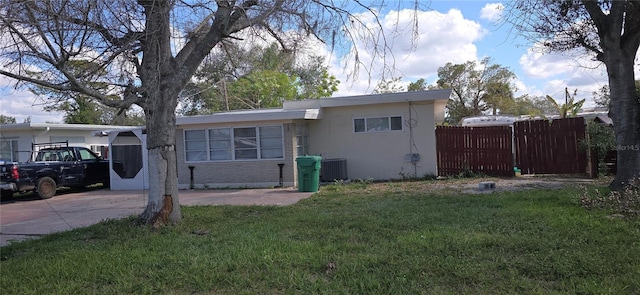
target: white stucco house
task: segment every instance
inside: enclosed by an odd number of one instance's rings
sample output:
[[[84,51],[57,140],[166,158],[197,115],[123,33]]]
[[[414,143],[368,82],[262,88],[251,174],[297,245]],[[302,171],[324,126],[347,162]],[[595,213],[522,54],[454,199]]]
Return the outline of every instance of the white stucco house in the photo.
[[[109,144],[106,138],[94,137],[93,132],[108,129],[123,129],[132,127],[117,126],[76,124],[35,123],[20,123],[12,124],[0,125],[0,159],[7,161],[23,162],[31,159],[32,144],[36,144],[54,142],[68,142],[70,146],[82,146],[91,149],[99,155],[105,156],[106,148]]]
[[[424,91],[328,98],[285,102],[282,109],[269,109],[226,112],[200,116],[178,117],[176,134],[179,184],[180,188],[248,187],[297,186],[296,157],[304,155],[322,156],[325,167],[331,165],[337,172],[323,169],[323,179],[330,182],[334,174],[341,178],[386,180],[412,176],[437,175],[435,125],[444,120],[444,110],[452,90]]]
[[[452,90],[424,91],[328,98],[285,102],[283,108],[221,112],[209,115],[178,117],[176,123],[176,150],[179,188],[238,188],[247,187],[298,186],[297,157],[307,155],[322,156],[321,178],[325,181],[336,179],[363,179],[386,180],[431,174],[437,175],[435,125],[444,120],[444,110]],[[0,126],[0,157],[15,161],[26,161],[30,155],[32,143],[68,141],[70,145],[85,146],[122,165],[123,169],[115,171],[111,165],[111,189],[147,189],[149,185],[146,140],[147,130],[143,127],[69,124],[22,123]]]

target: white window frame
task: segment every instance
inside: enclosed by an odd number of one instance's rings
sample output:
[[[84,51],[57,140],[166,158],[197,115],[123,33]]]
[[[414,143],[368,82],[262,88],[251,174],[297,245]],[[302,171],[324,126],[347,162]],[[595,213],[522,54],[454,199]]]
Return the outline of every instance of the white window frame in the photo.
[[[258,126],[248,126],[226,127],[199,129],[187,129],[183,130],[184,156],[185,162],[190,163],[213,162],[244,161],[275,160],[283,160],[285,155],[284,142],[284,130],[283,125],[260,125]],[[235,129],[242,129],[245,128],[252,128],[255,130],[256,152],[256,158],[236,158],[236,138],[234,132]],[[274,148],[263,148],[261,145],[261,136],[260,129],[266,127],[279,127],[280,131],[280,147],[282,151],[282,156],[278,158],[268,157],[263,156],[263,150]],[[230,141],[229,151],[231,155],[230,159],[222,159],[212,160],[212,153],[214,150],[211,144],[216,139],[211,139],[211,130],[217,130],[219,129],[228,129],[230,134]],[[187,153],[190,152],[187,148],[187,143],[186,134],[191,131],[204,131],[205,139],[204,137],[206,151],[202,151],[206,154],[204,160],[187,160]],[[270,136],[271,139],[276,138],[275,136]]]
[[[357,117],[353,119],[353,133],[372,133],[389,132],[402,131],[404,128],[402,123],[403,121],[402,116],[379,116],[373,117]],[[381,119],[386,119],[387,124],[386,129],[379,130],[375,130],[370,126],[369,120],[372,124],[374,120],[379,120]],[[397,119],[395,118],[399,118],[400,122],[400,129],[392,129],[393,125],[392,123],[392,119]],[[359,131],[356,129],[357,121],[360,120],[364,120],[364,130]]]

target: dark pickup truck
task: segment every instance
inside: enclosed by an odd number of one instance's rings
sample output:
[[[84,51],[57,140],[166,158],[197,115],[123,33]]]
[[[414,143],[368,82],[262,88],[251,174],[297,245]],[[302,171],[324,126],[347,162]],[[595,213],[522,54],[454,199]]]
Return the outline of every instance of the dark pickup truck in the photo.
[[[82,187],[94,184],[101,183],[105,186],[109,186],[109,164],[108,160],[103,159],[85,147],[77,147],[62,146],[43,148],[37,151],[33,160],[24,163],[6,162],[0,162],[0,191],[3,199],[13,196],[14,192],[23,192],[32,191],[43,200],[54,196],[58,187]]]

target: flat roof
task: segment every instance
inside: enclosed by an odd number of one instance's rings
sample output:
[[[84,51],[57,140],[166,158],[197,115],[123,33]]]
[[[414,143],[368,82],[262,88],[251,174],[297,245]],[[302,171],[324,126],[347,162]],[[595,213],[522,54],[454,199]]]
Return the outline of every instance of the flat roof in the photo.
[[[110,129],[129,129],[137,126],[102,125],[84,124],[71,124],[49,123],[18,123],[16,124],[8,124],[0,125],[0,130],[14,131],[27,130],[44,130],[48,129],[61,130],[77,130],[92,131]]]
[[[404,102],[425,102],[448,101],[452,91],[451,89],[442,89],[440,90],[414,91],[408,92],[363,95],[355,96],[338,97],[289,101],[284,101],[283,109],[295,109],[333,107],[380,104]]]
[[[210,124],[211,123],[225,123],[265,121],[290,120],[300,119],[313,120],[321,118],[321,110],[317,108],[313,108],[309,109],[297,109],[293,110],[277,109],[268,109],[248,110],[221,112],[208,115],[189,116],[179,117],[176,118],[176,125]]]
[[[290,101],[285,101],[282,109],[265,109],[249,110],[231,111],[215,113],[208,115],[186,116],[176,118],[176,126],[185,125],[221,123],[254,122],[260,121],[291,120],[301,119],[313,120],[322,118],[322,108],[338,107],[343,106],[369,105],[404,102],[447,102],[452,92],[450,89],[437,90],[376,94],[341,97],[314,99]]]

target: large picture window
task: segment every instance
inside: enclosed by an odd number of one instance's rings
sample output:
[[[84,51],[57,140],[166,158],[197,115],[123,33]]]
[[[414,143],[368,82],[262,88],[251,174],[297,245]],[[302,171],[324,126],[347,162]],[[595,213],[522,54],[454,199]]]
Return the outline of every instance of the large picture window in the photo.
[[[391,116],[389,117],[380,117],[362,118],[358,118],[354,119],[354,132],[358,133],[365,132],[376,132],[391,131],[402,130],[402,116]]]
[[[283,135],[282,126],[263,126],[259,127],[221,128],[202,130],[186,130],[184,133],[186,161],[217,161],[240,160],[265,159],[281,159],[284,157],[283,142]]]

